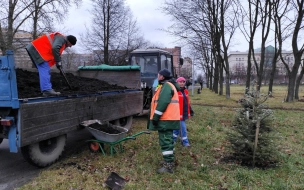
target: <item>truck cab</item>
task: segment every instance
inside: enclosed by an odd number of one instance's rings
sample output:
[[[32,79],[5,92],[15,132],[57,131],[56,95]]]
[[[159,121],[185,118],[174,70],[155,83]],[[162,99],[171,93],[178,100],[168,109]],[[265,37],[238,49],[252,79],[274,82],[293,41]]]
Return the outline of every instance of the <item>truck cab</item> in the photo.
[[[159,49],[136,49],[130,53],[128,61],[130,65],[136,65],[140,66],[141,70],[140,69],[141,81],[141,88],[144,92],[143,107],[144,113],[148,113],[147,112],[150,108],[150,106],[153,95],[155,88],[158,84],[158,78],[157,80],[158,72],[162,69],[167,68],[171,73],[173,77],[175,77],[175,73],[173,71],[173,57],[171,53],[167,51]]]

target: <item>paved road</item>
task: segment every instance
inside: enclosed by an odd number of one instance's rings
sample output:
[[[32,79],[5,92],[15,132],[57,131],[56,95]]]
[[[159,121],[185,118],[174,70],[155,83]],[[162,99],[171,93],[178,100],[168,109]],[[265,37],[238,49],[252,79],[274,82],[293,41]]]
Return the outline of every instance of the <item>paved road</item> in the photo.
[[[35,177],[42,171],[44,170],[31,165],[25,161],[20,151],[17,153],[10,153],[9,150],[8,141],[4,139],[0,146],[0,185],[0,190],[12,190],[17,187],[19,187],[30,181]],[[79,131],[73,132],[68,134],[66,150],[68,150],[62,155],[65,157],[74,150],[82,143],[91,138],[91,134],[86,130],[84,129]]]

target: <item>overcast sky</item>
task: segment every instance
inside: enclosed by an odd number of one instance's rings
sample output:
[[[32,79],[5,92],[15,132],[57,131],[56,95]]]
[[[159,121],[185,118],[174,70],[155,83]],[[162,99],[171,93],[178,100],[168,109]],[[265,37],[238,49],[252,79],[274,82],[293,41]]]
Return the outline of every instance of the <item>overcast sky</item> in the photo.
[[[130,8],[134,17],[137,21],[139,27],[145,38],[153,43],[160,44],[166,47],[170,48],[178,45],[173,37],[169,35],[165,32],[158,30],[166,28],[171,25],[170,18],[159,11],[159,6],[163,4],[165,0],[126,0],[126,3]],[[88,10],[90,10],[91,4],[90,0],[83,0],[82,6],[78,9],[74,7],[69,10],[69,17],[65,24],[65,28],[68,32],[68,33],[76,36],[78,41],[81,41],[80,37],[80,33],[84,33],[85,29],[84,25],[89,26],[91,20],[91,16]],[[76,44],[75,48],[78,49]]]
[[[148,40],[155,44],[161,45],[164,47],[172,48],[179,45],[175,38],[169,35],[166,32],[159,30],[168,28],[171,24],[170,17],[162,13],[159,9],[163,4],[165,0],[125,0],[126,3],[130,8],[134,17],[137,21],[138,26],[143,34],[146,40]],[[91,8],[91,0],[82,0],[83,2],[81,8],[72,7],[69,11],[69,17],[64,24],[65,29],[67,35],[70,34],[77,36],[78,42],[81,41],[80,34],[85,32],[85,28],[84,25],[89,26],[91,22],[91,16],[89,12]],[[248,51],[248,44],[242,34],[238,32],[235,37],[228,51]],[[255,46],[260,45],[260,38],[255,39]],[[74,48],[80,51],[80,42]],[[186,56],[184,51],[182,47],[182,56]],[[272,44],[272,42],[266,44],[266,46]],[[257,36],[260,34],[256,34]]]

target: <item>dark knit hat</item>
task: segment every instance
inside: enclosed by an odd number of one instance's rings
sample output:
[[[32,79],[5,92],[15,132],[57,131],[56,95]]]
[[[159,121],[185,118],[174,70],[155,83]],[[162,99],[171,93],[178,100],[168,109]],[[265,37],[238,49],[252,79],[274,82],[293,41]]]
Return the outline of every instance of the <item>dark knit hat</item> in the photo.
[[[77,41],[76,37],[72,35],[68,35],[67,38],[68,41],[73,45],[75,45]]]
[[[160,69],[159,74],[163,76],[167,79],[173,78],[172,77],[170,71],[167,69],[165,68],[161,70]]]

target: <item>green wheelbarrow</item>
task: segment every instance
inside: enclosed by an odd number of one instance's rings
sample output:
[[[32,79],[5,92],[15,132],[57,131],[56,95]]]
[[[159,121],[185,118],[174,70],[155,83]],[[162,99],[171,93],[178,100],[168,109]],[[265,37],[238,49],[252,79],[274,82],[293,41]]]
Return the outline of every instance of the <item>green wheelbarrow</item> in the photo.
[[[85,124],[83,124],[88,130],[96,139],[92,139],[85,141],[88,142],[89,148],[92,152],[97,152],[101,151],[105,156],[106,154],[104,149],[104,145],[106,144],[110,146],[110,155],[113,156],[113,154],[124,151],[121,142],[132,139],[133,140],[135,140],[137,135],[146,134],[150,134],[150,132],[148,131],[142,131],[135,134],[131,136],[126,136],[128,130],[124,128],[119,126],[113,125],[107,122],[104,123],[97,121],[100,126],[110,129],[114,129],[117,133],[116,134],[110,133],[91,127],[89,126],[93,124],[94,124],[96,120],[90,120]],[[115,148],[117,144],[119,151]]]
[[[150,132],[148,131],[143,131],[138,133],[137,133],[131,136],[128,136],[116,141],[112,142],[102,140],[98,139],[94,139],[88,140],[87,141],[89,144],[89,149],[93,152],[98,152],[100,151],[104,154],[102,155],[106,155],[104,148],[105,143],[106,144],[110,146],[110,154],[112,157],[115,153],[122,152],[124,151],[123,147],[121,143],[121,142],[132,139],[132,140],[136,140],[136,136],[143,134],[150,134]],[[114,147],[117,145],[118,145],[118,147],[119,151]]]

